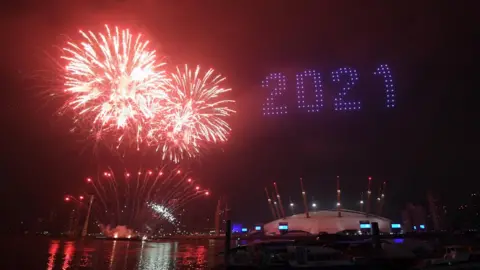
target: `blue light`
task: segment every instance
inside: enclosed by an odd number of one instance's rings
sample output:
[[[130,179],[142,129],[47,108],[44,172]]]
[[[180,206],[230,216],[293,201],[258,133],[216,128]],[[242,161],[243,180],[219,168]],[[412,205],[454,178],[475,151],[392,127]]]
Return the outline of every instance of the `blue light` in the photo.
[[[360,101],[347,101],[345,97],[347,94],[353,87],[358,80],[358,75],[355,69],[349,68],[341,68],[336,71],[332,72],[332,78],[333,82],[341,83],[340,75],[346,75],[348,76],[347,80],[340,91],[339,91],[337,96],[334,100],[334,107],[335,111],[355,111],[361,109],[361,105]]]
[[[371,228],[371,224],[360,224],[360,229],[370,229]]]
[[[401,228],[401,224],[391,224],[391,228],[394,229],[400,229]]]
[[[412,229],[417,230],[417,227],[415,226],[412,227],[414,228]]]
[[[232,224],[232,231],[233,233],[237,233],[241,232],[242,226],[241,224]]]
[[[243,232],[247,232],[249,230],[246,228],[242,228],[241,231]]]
[[[288,230],[288,225],[279,225],[278,229],[281,230]]]
[[[255,230],[257,231],[261,231],[262,230],[261,226],[255,226]]]
[[[309,113],[316,113],[325,107],[330,108],[330,106],[336,111],[358,111],[362,109],[363,102],[356,100],[349,96],[352,90],[356,91],[355,87],[359,80],[359,76],[355,68],[348,67],[344,67],[331,72],[331,78],[334,85],[326,89],[322,81],[321,73],[317,70],[311,69],[304,70],[295,74],[297,102],[297,110]],[[281,72],[269,73],[264,79],[261,86],[268,91],[267,96],[262,108],[264,115],[286,115],[293,104],[288,103],[292,97],[289,93],[290,89],[287,89],[287,76]],[[392,77],[392,73],[388,65],[382,64],[376,68],[370,77],[374,76],[382,80],[384,92],[381,94],[384,98],[384,106],[388,108],[395,108],[396,104],[396,89]],[[366,89],[361,94],[364,97],[371,97],[371,91]],[[334,104],[324,104],[326,94],[328,94],[327,102],[331,102]],[[335,84],[338,90],[334,90]]]
[[[376,75],[382,75],[384,79],[384,86],[386,98],[386,107],[389,108],[394,108],[395,106],[395,91],[392,78],[390,68],[385,63],[384,65],[380,65],[377,69],[373,74]]]
[[[425,229],[425,225],[421,224],[420,226],[419,224],[420,229]]]
[[[296,77],[297,87],[297,98],[298,108],[304,110],[308,112],[319,112],[319,110],[323,105],[323,94],[322,85],[321,81],[320,74],[314,70],[306,70],[303,72],[297,73]],[[304,85],[306,77],[310,77],[313,83],[313,87],[314,103],[306,103],[305,94],[305,85]]]
[[[393,243],[399,244],[404,243],[404,239],[402,238],[396,238],[392,240],[395,242]]]

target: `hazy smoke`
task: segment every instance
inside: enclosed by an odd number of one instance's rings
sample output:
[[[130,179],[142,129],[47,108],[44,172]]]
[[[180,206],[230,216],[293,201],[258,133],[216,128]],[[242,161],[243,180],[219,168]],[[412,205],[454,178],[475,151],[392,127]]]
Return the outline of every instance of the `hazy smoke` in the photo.
[[[129,229],[125,226],[121,225],[117,226],[114,228],[110,228],[110,226],[106,226],[100,225],[100,227],[102,231],[103,234],[108,237],[121,238],[127,238],[134,237],[134,232],[130,229]]]

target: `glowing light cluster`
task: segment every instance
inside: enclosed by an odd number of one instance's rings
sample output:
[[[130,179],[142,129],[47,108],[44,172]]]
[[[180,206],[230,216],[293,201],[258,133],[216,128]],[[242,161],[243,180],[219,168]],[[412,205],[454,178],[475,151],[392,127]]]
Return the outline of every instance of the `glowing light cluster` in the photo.
[[[229,88],[224,88],[219,85],[226,79],[219,75],[215,75],[214,70],[210,68],[203,76],[198,65],[195,70],[190,70],[186,64],[184,69],[177,68],[175,73],[170,74],[171,79],[167,84],[168,91],[160,112],[160,116],[153,120],[152,128],[149,132],[149,137],[153,137],[154,143],[163,154],[163,158],[178,162],[185,157],[193,157],[200,154],[202,147],[209,143],[226,142],[229,134],[231,130],[229,124],[224,120],[236,111],[227,106],[235,101],[231,100],[224,100],[219,97],[224,93],[232,90]]]
[[[296,73],[296,97],[298,110],[310,113],[317,113],[321,111],[325,105],[324,100],[326,97],[324,89],[324,82],[322,81],[320,72],[312,69],[307,69],[300,72]],[[349,100],[348,96],[357,84],[359,77],[357,71],[353,68],[347,67],[335,70],[331,73],[332,83],[340,86],[339,91],[330,95],[327,99],[333,101],[332,107],[336,111],[358,111],[362,109],[362,102]],[[270,73],[262,82],[262,88],[269,89],[268,95],[262,109],[264,115],[283,115],[287,114],[288,102],[292,97],[289,96],[287,85],[287,76],[283,73]],[[385,98],[386,102],[386,108],[395,108],[396,91],[393,83],[391,71],[388,65],[382,63],[372,75],[382,75],[384,79]],[[335,87],[328,83],[327,87]],[[285,99],[287,102],[280,101]]]
[[[346,101],[345,97],[347,94],[353,87],[358,80],[358,75],[355,69],[349,68],[340,68],[339,70],[332,72],[332,78],[333,82],[337,82],[337,83],[341,82],[341,75],[347,75],[348,77],[346,84],[342,88],[339,92],[337,97],[334,100],[334,109],[337,111],[349,111],[360,110],[361,103],[358,101]]]
[[[223,94],[232,90],[221,86],[225,78],[216,74],[212,68],[202,73],[199,66],[191,71],[186,64],[184,69],[177,68],[175,73],[166,72],[165,63],[161,61],[162,57],[157,57],[155,50],[149,48],[149,42],[140,34],[134,35],[127,29],[111,28],[106,26],[106,33],[80,32],[83,41],[77,43],[68,42],[62,57],[66,62],[63,86],[67,99],[61,111],[71,113],[75,124],[75,128],[86,132],[97,141],[103,141],[117,149],[122,145],[135,145],[138,151],[142,145],[161,151],[163,158],[178,162],[185,157],[196,157],[204,147],[212,143],[226,142],[230,131],[230,127],[226,118],[236,112],[228,106],[235,101],[222,99]]]
[[[374,73],[374,75],[382,75],[384,78],[384,84],[386,95],[386,106],[387,108],[391,108],[395,107],[395,91],[392,78],[391,72],[389,67],[385,64],[382,64]]]
[[[164,219],[171,223],[172,224],[176,224],[177,222],[176,218],[175,217],[172,213],[170,209],[162,205],[154,203],[150,203],[148,204],[155,213],[159,215]]]
[[[99,33],[79,31],[85,41],[78,43],[69,42],[63,50],[65,54],[62,58],[67,61],[65,69],[65,92],[69,97],[64,107],[74,112],[74,122],[80,125],[84,123],[96,139],[101,138],[107,134],[114,133],[120,142],[132,135],[138,143],[142,139],[141,133],[147,119],[153,118],[158,108],[158,100],[164,96],[164,92],[161,88],[167,80],[165,72],[160,68],[165,64],[157,61],[156,52],[148,48],[149,42],[144,40],[141,35],[134,36],[128,29],[120,30],[117,26],[113,31],[106,25],[106,33]]]
[[[265,104],[263,106],[263,115],[283,115],[287,114],[288,110],[287,109],[287,105],[279,105],[275,103],[279,98],[285,94],[287,90],[286,85],[286,76],[282,73],[272,73],[266,77],[266,78],[262,83],[262,88],[272,89],[271,90]]]
[[[320,77],[320,73],[319,73],[314,70],[306,70],[296,75],[297,87],[297,101],[299,109],[306,109],[307,112],[319,112],[319,109],[323,107],[323,94],[322,85]],[[305,94],[305,79],[310,76],[313,81],[313,88],[314,100],[313,104],[306,103]]]

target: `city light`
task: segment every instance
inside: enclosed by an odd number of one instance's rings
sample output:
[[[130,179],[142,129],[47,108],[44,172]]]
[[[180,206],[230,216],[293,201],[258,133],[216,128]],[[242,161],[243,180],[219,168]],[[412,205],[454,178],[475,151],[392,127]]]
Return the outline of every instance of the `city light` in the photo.
[[[313,202],[312,207],[316,208],[317,206],[315,202],[314,204]]]

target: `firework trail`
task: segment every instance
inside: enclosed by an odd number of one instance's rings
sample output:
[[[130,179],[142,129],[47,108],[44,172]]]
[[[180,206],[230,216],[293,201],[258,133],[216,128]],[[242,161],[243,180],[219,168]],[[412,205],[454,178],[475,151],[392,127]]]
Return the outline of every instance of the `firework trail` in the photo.
[[[64,92],[69,96],[62,109],[73,113],[74,122],[79,126],[86,126],[93,137],[98,141],[110,135],[114,137],[117,147],[124,142],[136,142],[137,147],[142,142],[144,130],[148,129],[149,120],[155,117],[159,108],[159,99],[163,99],[165,94],[162,88],[166,81],[165,73],[162,69],[163,63],[157,61],[156,52],[148,48],[149,42],[139,34],[135,36],[127,29],[120,29],[116,27],[112,30],[106,25],[106,33],[85,32],[80,31],[83,40],[77,43],[69,42],[63,50],[64,54],[63,59],[67,61],[64,77]]]
[[[209,144],[226,141],[231,129],[226,118],[236,112],[228,106],[235,101],[222,99],[222,95],[232,89],[222,87],[221,84],[226,78],[215,74],[213,69],[209,69],[206,73],[201,73],[199,65],[192,71],[186,64],[184,69],[177,68],[175,73],[170,74],[165,86],[167,93],[159,117],[153,119],[148,135],[152,143],[157,145],[157,150],[162,152],[163,159],[167,159],[177,163],[185,157],[194,157],[201,153],[201,150]]]
[[[103,172],[96,178],[90,177],[85,180],[91,187],[95,195],[93,209],[95,216],[99,222],[105,226],[115,227],[121,225],[123,225],[131,229],[140,230],[150,221],[161,220],[165,220],[175,225],[178,225],[175,215],[176,211],[191,201],[200,197],[210,195],[209,191],[202,188],[191,178],[185,173],[178,169],[168,171],[166,167],[154,170],[138,170],[134,172],[129,172],[126,170],[120,173],[116,174],[110,169]],[[69,196],[65,198],[70,200],[74,197]],[[87,198],[85,194],[82,198]]]

